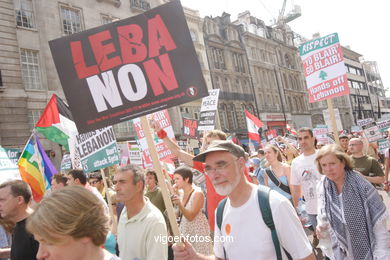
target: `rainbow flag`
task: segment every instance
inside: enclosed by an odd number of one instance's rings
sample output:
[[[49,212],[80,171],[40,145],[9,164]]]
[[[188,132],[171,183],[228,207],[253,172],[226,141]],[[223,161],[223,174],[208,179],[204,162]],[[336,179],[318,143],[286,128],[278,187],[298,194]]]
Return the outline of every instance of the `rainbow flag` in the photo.
[[[31,188],[34,200],[38,202],[42,199],[46,190],[50,189],[52,176],[58,172],[46,154],[37,136],[34,133],[30,138],[26,145],[18,162],[19,171],[22,179],[23,180],[28,183]]]

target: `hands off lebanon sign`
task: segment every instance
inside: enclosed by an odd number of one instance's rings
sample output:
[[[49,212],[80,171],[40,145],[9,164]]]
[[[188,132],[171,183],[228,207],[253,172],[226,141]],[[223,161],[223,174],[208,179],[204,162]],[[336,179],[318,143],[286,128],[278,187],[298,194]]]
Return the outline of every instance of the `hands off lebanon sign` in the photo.
[[[349,88],[346,74],[346,70],[343,59],[342,48],[339,41],[337,32],[324,37],[313,40],[303,44],[299,48],[301,59],[303,63],[304,71],[309,92],[309,102],[311,103],[349,94]]]
[[[79,133],[83,133],[125,121],[197,99],[208,95],[206,86],[186,22],[183,10],[179,1],[173,1],[136,16],[105,25],[51,41],[49,43],[53,57],[62,86],[77,126]]]
[[[118,150],[115,136],[113,128],[111,126],[82,134],[76,136],[76,148],[80,154],[80,158],[81,162],[84,172],[90,172],[120,163],[120,158]]]

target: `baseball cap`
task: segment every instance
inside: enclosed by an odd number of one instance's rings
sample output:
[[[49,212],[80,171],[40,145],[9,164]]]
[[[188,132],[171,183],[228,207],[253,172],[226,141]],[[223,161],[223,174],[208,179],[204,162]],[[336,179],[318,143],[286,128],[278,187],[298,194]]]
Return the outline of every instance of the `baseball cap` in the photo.
[[[243,148],[242,147],[235,144],[231,141],[227,140],[215,140],[211,142],[211,143],[205,151],[199,154],[192,159],[195,161],[204,162],[206,158],[206,155],[211,152],[221,151],[225,151],[230,153],[239,158],[242,157],[246,158],[245,157],[245,152]]]

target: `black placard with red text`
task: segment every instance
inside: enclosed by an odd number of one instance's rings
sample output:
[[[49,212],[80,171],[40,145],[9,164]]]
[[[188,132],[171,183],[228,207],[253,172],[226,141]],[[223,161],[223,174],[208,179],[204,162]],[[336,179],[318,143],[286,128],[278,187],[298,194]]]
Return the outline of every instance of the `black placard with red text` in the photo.
[[[183,135],[190,138],[196,139],[199,135],[199,133],[197,129],[198,127],[198,120],[186,118],[183,117]]]
[[[131,119],[195,100],[208,95],[207,89],[192,41],[182,7],[179,1],[173,1],[148,11],[142,14],[51,41],[49,43],[52,54],[62,86],[80,134]]]

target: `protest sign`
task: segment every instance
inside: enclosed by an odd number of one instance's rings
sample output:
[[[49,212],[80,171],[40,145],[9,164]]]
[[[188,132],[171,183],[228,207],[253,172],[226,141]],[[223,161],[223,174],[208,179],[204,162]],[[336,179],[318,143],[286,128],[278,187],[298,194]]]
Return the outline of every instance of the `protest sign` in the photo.
[[[214,130],[215,126],[215,120],[218,108],[219,89],[211,89],[213,90],[209,90],[209,94],[208,96],[203,98],[202,100],[202,104],[201,108],[200,117],[198,124],[198,130],[201,131],[207,131]]]
[[[309,93],[309,102],[311,103],[349,94],[349,89],[343,57],[342,48],[339,42],[338,33],[334,33],[305,43],[300,46],[299,50],[303,66]]]
[[[198,99],[207,95],[207,89],[195,49],[190,34],[180,1],[173,1],[136,16],[111,23],[54,40],[49,42],[51,51],[63,89],[79,133],[83,133],[138,117]]]
[[[367,119],[361,119],[357,121],[357,125],[361,127],[365,125],[367,125],[375,121],[373,120],[375,119],[369,118],[365,118]]]
[[[113,128],[111,126],[75,136],[77,137],[75,139],[76,145],[76,149],[80,155],[80,159],[84,172],[90,172],[120,163],[120,159],[116,142],[116,140]]]
[[[144,131],[142,128],[140,118],[132,119],[136,131],[139,144],[142,154],[143,164],[145,168],[152,167],[152,160],[149,152],[149,148],[146,140]],[[168,111],[164,110],[146,116],[148,120],[152,120],[160,125],[159,126],[167,132],[167,136],[171,139],[175,138],[174,132],[171,123]],[[162,161],[168,162],[173,164],[172,160],[175,156],[168,147],[164,144],[163,140],[162,140],[155,136],[154,141],[159,158]]]
[[[119,150],[120,156],[120,165],[123,166],[128,165],[129,163],[129,149],[128,142],[124,142],[122,143],[117,143],[117,146]]]
[[[18,149],[8,148],[4,148],[0,147],[0,184],[8,180],[21,179],[18,166],[17,164],[21,151]]]
[[[390,119],[386,119],[388,120],[382,120],[384,121],[377,122],[377,125],[381,132],[385,131],[386,130],[390,127]]]
[[[380,153],[384,154],[387,149],[390,148],[390,143],[388,139],[379,139],[378,142],[378,146]]]
[[[266,135],[268,139],[269,140],[270,140],[277,137],[277,133],[276,129],[268,129],[270,130],[266,131]]]
[[[64,154],[62,159],[61,161],[60,170],[63,171],[69,170],[72,169],[72,163],[70,154],[68,153],[69,154]]]
[[[330,118],[329,111],[327,110],[323,110],[323,113],[325,124],[328,126],[329,132],[333,132],[332,127],[331,119]],[[343,129],[343,128],[340,116],[339,110],[336,108],[337,109],[333,109],[335,117],[337,128],[338,131],[342,131]]]
[[[357,133],[362,131],[362,130],[361,126],[351,126],[351,132],[353,133]]]
[[[192,119],[187,118],[183,117],[183,136],[194,139],[198,137],[199,135],[197,128],[198,128],[198,120]]]
[[[363,130],[365,136],[368,140],[369,143],[374,142],[382,138],[382,133],[380,132],[378,127],[375,121],[371,118],[367,119],[359,120],[357,122],[359,126],[361,126]]]
[[[328,126],[326,125],[317,125],[316,128],[313,128],[313,134],[315,138],[316,136],[317,141],[325,145],[325,144],[329,144],[328,131]]]
[[[128,145],[129,149],[129,154],[130,164],[133,164],[138,166],[143,167],[142,157],[142,153],[140,149],[138,144],[131,144],[129,141]]]

